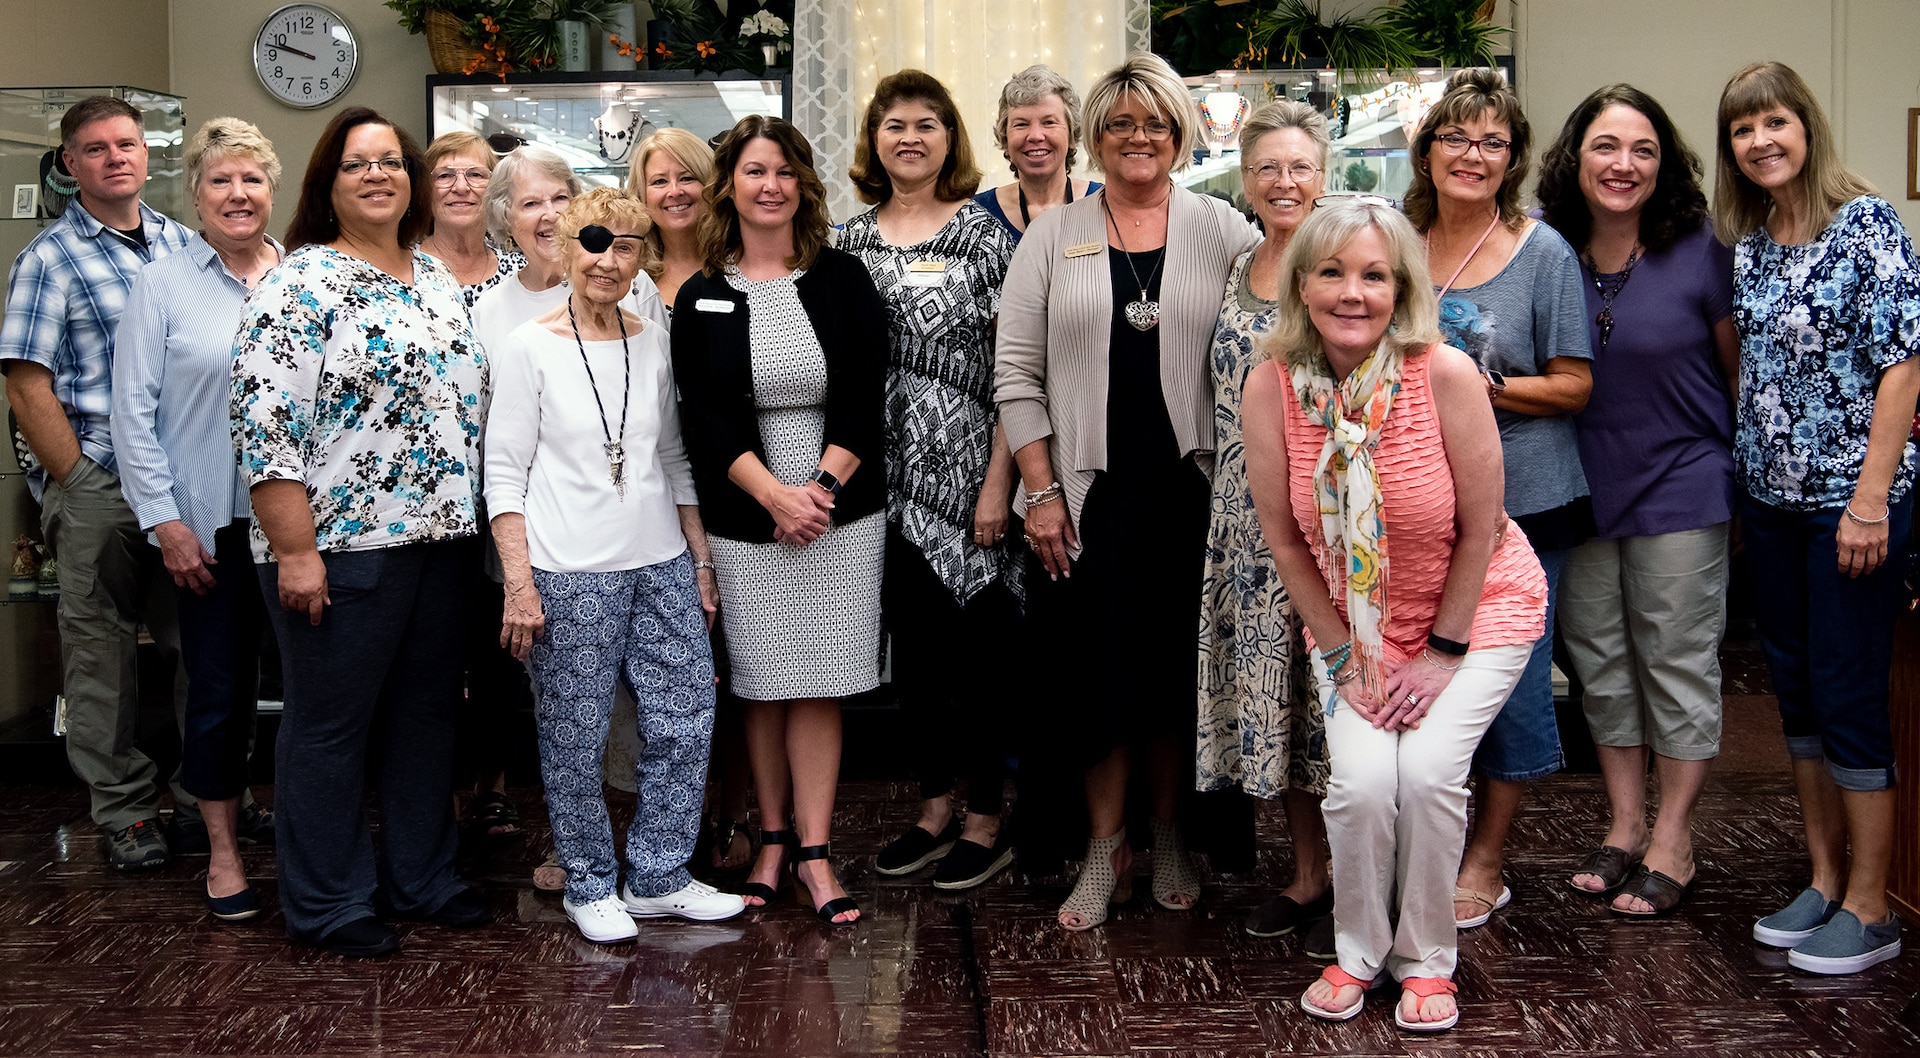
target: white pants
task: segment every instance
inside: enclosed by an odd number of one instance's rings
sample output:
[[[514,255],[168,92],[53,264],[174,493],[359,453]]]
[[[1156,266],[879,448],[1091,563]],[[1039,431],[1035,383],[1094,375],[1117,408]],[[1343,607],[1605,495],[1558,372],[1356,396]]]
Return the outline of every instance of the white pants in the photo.
[[[1417,729],[1394,733],[1373,727],[1341,699],[1326,726],[1331,777],[1323,806],[1332,857],[1336,945],[1341,969],[1364,981],[1374,979],[1385,967],[1397,981],[1409,977],[1452,977],[1456,962],[1456,931],[1452,897],[1465,843],[1468,773],[1476,746],[1522,675],[1532,649],[1531,643],[1470,651]],[[1324,695],[1325,669],[1315,657],[1315,675]]]

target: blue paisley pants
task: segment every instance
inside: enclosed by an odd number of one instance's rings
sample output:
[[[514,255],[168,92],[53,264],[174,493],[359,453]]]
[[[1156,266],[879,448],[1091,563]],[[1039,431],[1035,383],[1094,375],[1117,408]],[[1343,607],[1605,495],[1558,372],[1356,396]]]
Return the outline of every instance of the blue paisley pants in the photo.
[[[566,897],[577,906],[617,893],[618,867],[602,785],[602,758],[618,679],[624,680],[635,700],[641,750],[635,765],[638,805],[627,835],[628,886],[635,896],[661,896],[677,891],[691,881],[686,865],[697,837],[715,710],[714,669],[690,553],[636,570],[584,573],[532,572],[546,619],[545,634],[534,643],[530,657],[542,773],[558,859],[567,871]]]

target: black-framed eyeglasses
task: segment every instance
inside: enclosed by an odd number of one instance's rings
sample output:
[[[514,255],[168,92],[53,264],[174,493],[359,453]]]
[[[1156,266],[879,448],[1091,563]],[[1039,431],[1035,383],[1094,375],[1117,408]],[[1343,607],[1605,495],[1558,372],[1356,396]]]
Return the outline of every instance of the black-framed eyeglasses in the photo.
[[[1130,139],[1136,131],[1142,131],[1148,140],[1161,141],[1168,139],[1173,131],[1173,125],[1157,118],[1140,123],[1127,118],[1120,118],[1105,122],[1102,127],[1107,134],[1123,139]]]
[[[576,236],[581,247],[589,253],[597,254],[602,253],[611,247],[616,240],[627,239],[640,243],[644,241],[642,236],[630,234],[616,234],[604,226],[595,223],[582,227]]]
[[[1433,141],[1450,155],[1464,155],[1470,148],[1478,147],[1484,157],[1498,157],[1504,155],[1512,145],[1510,140],[1496,136],[1475,139],[1456,132],[1437,134]]]
[[[376,160],[354,159],[343,160],[338,167],[338,171],[343,175],[351,177],[361,175],[376,165],[390,174],[402,174],[406,168],[405,157],[384,157]]]
[[[506,132],[497,132],[487,136],[486,141],[491,149],[497,154],[507,154],[529,143],[528,139]]]

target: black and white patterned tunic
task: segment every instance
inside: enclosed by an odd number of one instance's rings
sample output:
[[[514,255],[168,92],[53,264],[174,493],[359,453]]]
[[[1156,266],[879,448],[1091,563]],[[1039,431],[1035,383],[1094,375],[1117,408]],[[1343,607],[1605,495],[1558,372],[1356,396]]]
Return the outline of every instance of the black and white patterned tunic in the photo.
[[[846,696],[878,686],[882,563],[886,517],[878,511],[851,524],[833,527],[810,545],[744,542],[711,535],[710,539],[721,595],[734,694],[746,699],[764,701]],[[826,359],[794,288],[801,273],[754,282],[730,269],[726,280],[747,297],[754,392],[760,437],[770,473],[788,485],[804,483],[818,467],[823,439],[828,379]]]
[[[837,241],[838,247],[862,259],[889,308],[890,356],[887,375],[886,432],[889,518],[905,538],[922,550],[930,566],[961,604],[1013,569],[1005,539],[985,550],[975,545],[973,530],[976,506],[991,456],[996,413],[993,397],[993,323],[1014,244],[1003,225],[970,200],[930,239],[910,246],[892,246],[880,234],[876,209],[851,219]]]

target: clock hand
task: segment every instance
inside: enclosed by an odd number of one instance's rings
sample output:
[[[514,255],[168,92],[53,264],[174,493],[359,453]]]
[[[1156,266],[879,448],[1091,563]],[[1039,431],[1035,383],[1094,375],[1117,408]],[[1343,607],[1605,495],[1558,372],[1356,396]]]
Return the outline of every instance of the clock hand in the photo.
[[[318,61],[316,56],[289,46],[286,42],[286,34],[276,34],[272,46],[287,52],[307,59],[311,61]]]

